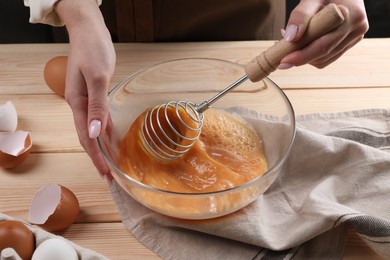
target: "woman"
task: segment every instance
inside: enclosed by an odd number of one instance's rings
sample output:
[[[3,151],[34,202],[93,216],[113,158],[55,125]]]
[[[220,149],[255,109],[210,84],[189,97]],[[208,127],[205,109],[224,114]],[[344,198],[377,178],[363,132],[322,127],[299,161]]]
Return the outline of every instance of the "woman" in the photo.
[[[110,80],[114,71],[116,57],[112,41],[140,42],[161,41],[195,41],[277,39],[280,31],[285,40],[293,42],[299,40],[305,31],[310,18],[324,6],[330,3],[338,4],[346,20],[340,27],[314,41],[310,45],[283,58],[279,69],[285,69],[306,64],[310,64],[318,68],[323,68],[335,61],[349,49],[361,40],[369,28],[363,0],[301,0],[291,13],[285,30],[280,28],[284,27],[285,7],[285,0],[198,0],[194,1],[172,0],[108,0],[103,4],[105,17],[99,9],[102,0],[25,0],[25,4],[30,7],[30,23],[45,23],[57,26],[65,24],[69,34],[70,45],[65,97],[72,110],[78,135],[81,143],[102,175],[109,175],[109,170],[99,150],[96,139],[106,126],[108,117],[106,96]]]

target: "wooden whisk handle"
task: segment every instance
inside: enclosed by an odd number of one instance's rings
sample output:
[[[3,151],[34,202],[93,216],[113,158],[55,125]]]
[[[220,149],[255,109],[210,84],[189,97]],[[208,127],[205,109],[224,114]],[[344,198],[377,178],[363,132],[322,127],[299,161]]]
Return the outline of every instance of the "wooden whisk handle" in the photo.
[[[314,40],[336,28],[344,22],[344,16],[336,4],[329,4],[312,17],[308,25],[306,32],[300,40],[296,42],[288,42],[282,39],[256,57],[245,66],[245,71],[248,77],[253,83],[261,80],[277,69],[282,59],[287,55],[306,46]]]

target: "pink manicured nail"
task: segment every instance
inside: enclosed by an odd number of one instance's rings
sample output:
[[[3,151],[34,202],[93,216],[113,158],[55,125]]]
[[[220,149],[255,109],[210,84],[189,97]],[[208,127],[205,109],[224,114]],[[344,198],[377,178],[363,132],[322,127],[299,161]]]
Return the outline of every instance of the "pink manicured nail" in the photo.
[[[284,70],[292,68],[294,66],[292,64],[284,63],[283,63],[279,65],[278,68],[279,69]]]
[[[92,140],[100,135],[101,127],[101,121],[96,119],[95,119],[91,121],[89,127],[89,136]]]
[[[281,34],[283,38],[284,38],[286,30],[285,32],[285,29],[282,28],[281,30]]]
[[[296,36],[298,31],[298,27],[295,25],[289,25],[286,29],[284,36],[284,40],[288,42],[293,41]]]

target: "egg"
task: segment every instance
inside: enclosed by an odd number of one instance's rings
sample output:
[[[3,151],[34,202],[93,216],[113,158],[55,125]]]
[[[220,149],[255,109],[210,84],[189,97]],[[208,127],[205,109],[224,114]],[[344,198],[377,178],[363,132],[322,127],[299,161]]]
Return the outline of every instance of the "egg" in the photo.
[[[65,93],[66,72],[67,70],[68,57],[66,56],[56,56],[48,61],[45,66],[44,69],[44,79],[48,87],[55,93],[63,97],[64,97]]]
[[[32,257],[32,260],[54,260],[52,259],[61,260],[78,260],[79,258],[77,253],[73,246],[65,240],[61,238],[50,238],[41,243],[36,249]]]
[[[7,248],[13,248],[17,254],[23,259],[31,259],[35,248],[35,241],[33,233],[22,223],[18,221],[12,220],[7,220],[0,222],[0,252]]]
[[[17,127],[18,117],[16,109],[11,101],[7,101],[6,103],[0,106],[0,167],[5,168],[13,168],[17,166],[23,162],[28,156],[30,152],[32,145],[31,136],[29,132],[23,131],[20,130],[16,131]]]
[[[65,187],[57,184],[49,184],[39,189],[34,196],[30,206],[28,219],[30,223],[35,224],[50,232],[64,230],[74,223],[78,216],[80,211],[78,199],[72,191]]]
[[[13,168],[18,166],[26,160],[30,153],[32,145],[31,136],[29,132],[19,130],[13,133],[5,133],[0,132],[0,167],[7,168]]]

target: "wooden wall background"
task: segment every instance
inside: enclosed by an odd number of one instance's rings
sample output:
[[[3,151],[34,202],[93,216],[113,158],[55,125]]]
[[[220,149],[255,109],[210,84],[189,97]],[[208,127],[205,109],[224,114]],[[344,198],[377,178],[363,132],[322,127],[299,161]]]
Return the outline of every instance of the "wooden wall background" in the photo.
[[[49,43],[57,41],[58,42],[67,42],[66,38],[59,38],[56,36],[61,34],[65,29],[64,27],[54,28],[50,26],[39,24],[31,24],[28,22],[29,16],[29,9],[23,6],[23,0],[0,0],[0,43]],[[365,0],[366,9],[367,11],[370,24],[370,28],[366,36],[367,38],[386,37],[390,37],[390,0]],[[287,8],[287,19],[289,13],[299,1],[297,0],[286,0]],[[103,0],[103,6],[105,1],[114,1],[112,0]]]

